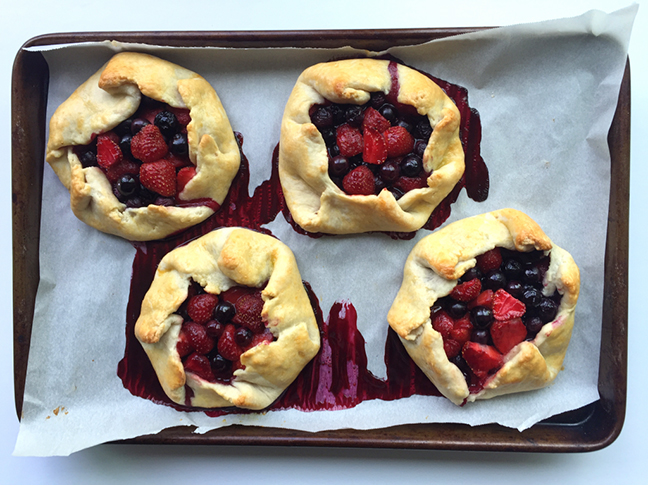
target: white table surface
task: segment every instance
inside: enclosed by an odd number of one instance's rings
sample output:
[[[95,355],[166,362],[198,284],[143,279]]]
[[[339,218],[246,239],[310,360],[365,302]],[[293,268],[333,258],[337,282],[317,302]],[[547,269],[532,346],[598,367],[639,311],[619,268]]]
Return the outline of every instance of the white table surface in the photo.
[[[630,44],[632,108],[628,376],[628,400],[624,427],[617,441],[601,451],[579,454],[483,453],[427,451],[315,448],[199,446],[102,445],[62,458],[28,458],[11,456],[18,431],[13,392],[11,248],[11,116],[10,85],[13,60],[21,45],[36,35],[59,32],[102,31],[338,29],[497,26],[579,15],[592,8],[611,12],[630,5],[630,0],[546,0],[542,2],[496,1],[373,0],[367,1],[330,0],[326,2],[242,0],[237,1],[177,2],[166,1],[142,2],[117,0],[109,2],[15,0],[3,3],[0,15],[0,38],[4,47],[0,53],[0,145],[3,159],[0,195],[0,271],[2,275],[0,297],[6,321],[0,328],[0,389],[5,390],[0,397],[0,484],[156,483],[226,483],[530,483],[597,484],[648,483],[648,422],[645,348],[648,334],[642,303],[648,290],[648,269],[642,243],[648,238],[645,220],[648,145],[648,57],[645,50],[648,34],[648,2],[641,1]]]

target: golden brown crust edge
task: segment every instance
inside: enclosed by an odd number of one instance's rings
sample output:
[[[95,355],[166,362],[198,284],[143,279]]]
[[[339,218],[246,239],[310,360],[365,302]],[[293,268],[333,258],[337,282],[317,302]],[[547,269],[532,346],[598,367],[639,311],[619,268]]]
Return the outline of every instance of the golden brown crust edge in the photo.
[[[297,376],[318,351],[320,344],[319,331],[311,304],[304,288],[294,256],[287,246],[272,237],[243,228],[227,228],[214,231],[166,255],[159,266],[152,284],[143,301],[141,313],[135,328],[135,335],[142,344],[167,395],[176,403],[185,404],[185,383],[193,390],[192,407],[213,408],[232,406],[258,410],[268,407]],[[176,346],[183,319],[174,313],[186,298],[190,277],[211,293],[218,294],[235,285],[259,287],[268,282],[261,294],[265,303],[261,315],[277,340],[269,344],[260,344],[241,355],[241,362],[246,368],[235,372],[235,378],[230,385],[208,382],[190,373],[185,374]]]
[[[579,294],[580,280],[579,270],[569,253],[552,243],[537,224],[525,214],[513,209],[504,209],[456,221],[419,241],[408,257],[404,269],[403,283],[388,314],[389,325],[395,330],[412,358],[444,396],[456,404],[544,387],[553,381],[560,370],[569,342],[574,322],[574,313]],[[551,252],[551,263],[545,278],[545,292],[550,296],[556,289],[564,295],[555,320],[544,325],[534,340],[522,343],[514,348],[504,357],[505,365],[488,380],[480,393],[471,396],[462,374],[457,367],[448,360],[444,351],[442,336],[431,327],[430,308],[436,300],[449,294],[456,284],[459,277],[476,264],[475,257],[495,247],[521,251],[541,250]]]
[[[371,231],[415,231],[423,226],[436,206],[450,193],[464,172],[464,155],[459,136],[460,115],[452,100],[430,79],[414,70],[398,64],[399,88],[398,101],[415,106],[421,115],[427,115],[434,130],[424,154],[423,162],[426,170],[434,170],[428,179],[428,187],[411,191],[398,200],[386,189],[376,196],[348,196],[328,177],[328,159],[325,143],[319,131],[310,121],[309,107],[326,99],[338,103],[363,104],[369,100],[371,91],[390,92],[391,78],[388,68],[388,61],[369,59],[352,59],[318,64],[307,69],[300,75],[286,105],[282,121],[279,157],[279,173],[286,202],[295,221],[307,231],[337,234],[361,233]]]
[[[206,80],[189,70],[147,54],[124,52],[116,55],[104,66],[84,83],[56,110],[50,122],[46,159],[71,195],[71,208],[78,218],[96,229],[131,240],[140,241],[159,239],[196,224],[213,214],[213,210],[205,206],[189,207],[168,207],[151,205],[143,208],[128,208],[113,195],[111,186],[100,169],[95,167],[84,168],[71,147],[90,143],[93,135],[108,131],[137,111],[142,94],[176,107],[189,109],[192,120],[187,127],[189,156],[197,171],[179,196],[184,200],[208,198],[221,205],[240,166],[240,153],[225,111],[216,93]]]

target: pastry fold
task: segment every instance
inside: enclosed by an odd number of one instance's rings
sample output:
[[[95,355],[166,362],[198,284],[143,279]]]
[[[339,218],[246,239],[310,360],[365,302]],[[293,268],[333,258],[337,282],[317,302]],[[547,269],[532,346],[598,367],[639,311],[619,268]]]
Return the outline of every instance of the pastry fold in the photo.
[[[428,220],[433,210],[451,191],[464,173],[464,153],[459,137],[460,114],[452,100],[428,77],[404,65],[397,65],[398,88],[397,102],[415,107],[419,115],[427,116],[433,130],[423,156],[424,171],[431,173],[427,180],[428,187],[411,190],[398,200],[386,189],[373,196],[348,195],[333,182],[328,173],[328,156],[324,138],[309,118],[310,107],[328,100],[335,103],[361,105],[369,101],[372,92],[390,93],[392,82],[388,60],[352,59],[314,65],[305,70],[299,77],[287,102],[282,120],[279,156],[279,174],[286,202],[295,222],[307,231],[340,234],[360,233],[372,231],[387,231],[408,232],[420,229]]]
[[[275,401],[317,353],[320,346],[319,330],[310,301],[303,284],[294,256],[288,247],[275,238],[250,230],[239,228],[224,228],[209,233],[168,253],[160,262],[151,286],[143,300],[140,314],[135,327],[135,335],[148,355],[166,395],[176,403],[201,408],[237,407],[258,410],[265,408]],[[244,368],[236,370],[230,383],[209,382],[190,372],[186,373],[176,348],[183,318],[175,313],[187,297],[191,278],[209,293],[217,295],[235,286],[262,287],[263,308],[261,317],[276,339],[272,342],[260,344],[243,353],[239,359]],[[193,393],[187,394],[186,385]]]
[[[388,313],[388,323],[396,332],[410,356],[443,395],[458,405],[480,399],[541,388],[550,384],[561,369],[573,329],[575,307],[578,299],[580,284],[579,270],[570,254],[554,244],[534,221],[522,212],[512,209],[503,209],[457,221],[429,235],[417,243],[406,260],[402,285]],[[550,297],[556,290],[563,296],[555,319],[545,324],[533,340],[520,343],[504,356],[504,365],[486,380],[482,390],[474,394],[470,393],[464,376],[457,366],[449,361],[444,350],[442,335],[432,327],[430,309],[437,300],[450,294],[461,276],[476,264],[476,257],[496,247],[525,252],[540,250],[550,255],[550,264],[543,281],[543,294]]]
[[[196,174],[187,184],[178,196],[184,201],[209,199],[221,205],[240,166],[240,152],[226,113],[217,94],[208,82],[196,73],[161,59],[145,54],[128,52],[118,54],[78,88],[57,109],[50,121],[46,159],[70,193],[72,211],[83,222],[101,231],[135,241],[143,241],[159,239],[201,222],[214,213],[213,209],[204,205],[185,207],[151,205],[139,208],[128,208],[115,197],[110,183],[98,167],[83,167],[73,149],[77,145],[88,145],[96,135],[109,131],[137,112],[142,94],[172,107],[190,109],[191,122],[187,126],[189,157],[196,169]]]

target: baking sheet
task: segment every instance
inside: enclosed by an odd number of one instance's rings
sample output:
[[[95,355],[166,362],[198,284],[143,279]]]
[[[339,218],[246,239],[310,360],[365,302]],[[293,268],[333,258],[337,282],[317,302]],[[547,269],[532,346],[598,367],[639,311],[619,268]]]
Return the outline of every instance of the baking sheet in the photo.
[[[116,364],[123,355],[123,325],[133,251],[129,244],[84,226],[70,214],[67,194],[49,168],[45,167],[41,245],[41,282],[36,309],[22,422],[15,453],[35,455],[65,454],[106,441],[154,432],[165,426],[195,423],[205,430],[232,422],[312,430],[346,427],[381,427],[397,423],[458,422],[475,424],[495,422],[521,430],[548,416],[592,402],[598,398],[596,390],[600,332],[604,250],[610,163],[606,139],[625,62],[628,37],[636,9],[631,8],[609,15],[590,13],[578,18],[493,30],[430,43],[422,47],[393,49],[392,54],[436,76],[469,88],[470,104],[481,112],[483,131],[482,154],[491,171],[491,195],[485,203],[475,204],[462,194],[453,209],[451,220],[505,206],[515,206],[531,215],[559,245],[571,251],[585,276],[577,316],[578,322],[563,372],[551,388],[522,396],[504,397],[458,409],[443,399],[416,397],[396,402],[364,403],[350,411],[318,413],[276,412],[213,420],[200,413],[182,414],[130,396],[115,375]],[[295,234],[281,216],[268,227],[295,251],[303,277],[313,285],[325,314],[335,300],[348,299],[358,308],[360,329],[368,343],[369,368],[378,376],[385,374],[382,353],[386,332],[385,316],[400,283],[404,258],[425,231],[409,242],[391,240],[383,235],[364,235],[314,240]],[[280,114],[293,82],[304,67],[337,54],[326,50],[161,50],[154,53],[201,73],[216,87],[235,128],[246,136],[244,148],[252,166],[251,188],[269,177],[271,152],[278,139]],[[111,55],[109,49],[85,47],[48,53],[52,82],[48,114]],[[115,427],[116,412],[123,427]],[[335,275],[336,287],[330,285],[331,275]],[[357,272],[348,271],[351,261]]]

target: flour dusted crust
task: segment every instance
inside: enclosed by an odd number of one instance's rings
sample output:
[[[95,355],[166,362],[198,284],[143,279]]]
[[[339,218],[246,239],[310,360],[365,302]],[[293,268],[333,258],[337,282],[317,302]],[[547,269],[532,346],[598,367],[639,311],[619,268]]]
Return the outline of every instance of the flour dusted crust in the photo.
[[[409,354],[443,395],[456,404],[541,388],[550,384],[561,369],[573,328],[575,307],[578,299],[580,282],[579,271],[570,254],[552,243],[537,224],[525,214],[513,209],[503,209],[458,221],[424,238],[414,247],[405,264],[403,283],[388,314],[388,323],[396,331]],[[430,309],[436,300],[449,294],[457,283],[457,279],[476,264],[475,257],[497,247],[526,252],[536,249],[551,254],[550,266],[543,282],[545,295],[552,295],[556,289],[563,296],[555,320],[544,325],[534,340],[522,342],[505,355],[503,367],[485,382],[483,390],[471,395],[460,369],[448,360],[444,351],[442,336],[431,326]]]
[[[134,114],[139,106],[142,94],[177,108],[190,109],[191,122],[187,128],[190,161],[196,166],[197,173],[178,196],[185,201],[204,198],[211,199],[220,205],[226,197],[231,183],[240,166],[240,153],[225,111],[215,91],[204,78],[182,67],[146,54],[125,52],[118,54],[82,85],[57,109],[51,118],[46,158],[61,181],[70,192],[72,210],[79,219],[99,230],[131,240],[140,241],[159,239],[196,224],[210,216],[214,211],[206,206],[188,207],[169,207],[153,205],[140,208],[128,208],[114,196],[110,183],[98,167],[83,168],[72,146],[89,144],[94,135],[107,132]]]
[[[392,83],[387,61],[370,59],[352,59],[318,64],[308,68],[300,75],[286,105],[282,121],[279,156],[279,173],[286,202],[295,221],[306,231],[336,234],[361,233],[371,231],[393,231],[406,232],[418,230],[426,223],[435,207],[450,193],[464,172],[464,155],[459,136],[460,115],[453,101],[429,78],[414,70],[401,65],[397,67],[399,83],[398,102],[415,107],[420,115],[427,115],[434,130],[424,154],[423,162],[425,171],[433,171],[427,181],[428,187],[410,191],[398,200],[386,189],[378,195],[362,196],[348,195],[337,186],[328,175],[328,158],[325,143],[318,129],[310,121],[309,110],[312,105],[322,103],[326,100],[336,103],[361,105],[369,101],[371,92],[389,93]]]
[[[236,406],[242,408],[260,410],[270,405],[297,376],[303,368],[318,352],[320,345],[319,331],[311,304],[303,285],[295,259],[289,248],[275,238],[242,228],[225,228],[210,233],[170,252],[161,261],[151,286],[143,301],[141,312],[135,327],[135,334],[149,357],[165,393],[174,402],[185,405],[185,383],[193,390],[190,406],[208,408]],[[237,285],[260,288],[267,282],[262,292],[264,303],[262,318],[276,339],[271,343],[257,345],[241,355],[240,359],[245,368],[234,372],[235,377],[230,384],[208,382],[191,373],[185,373],[176,345],[183,320],[176,312],[187,297],[191,278],[211,294],[218,294]]]

